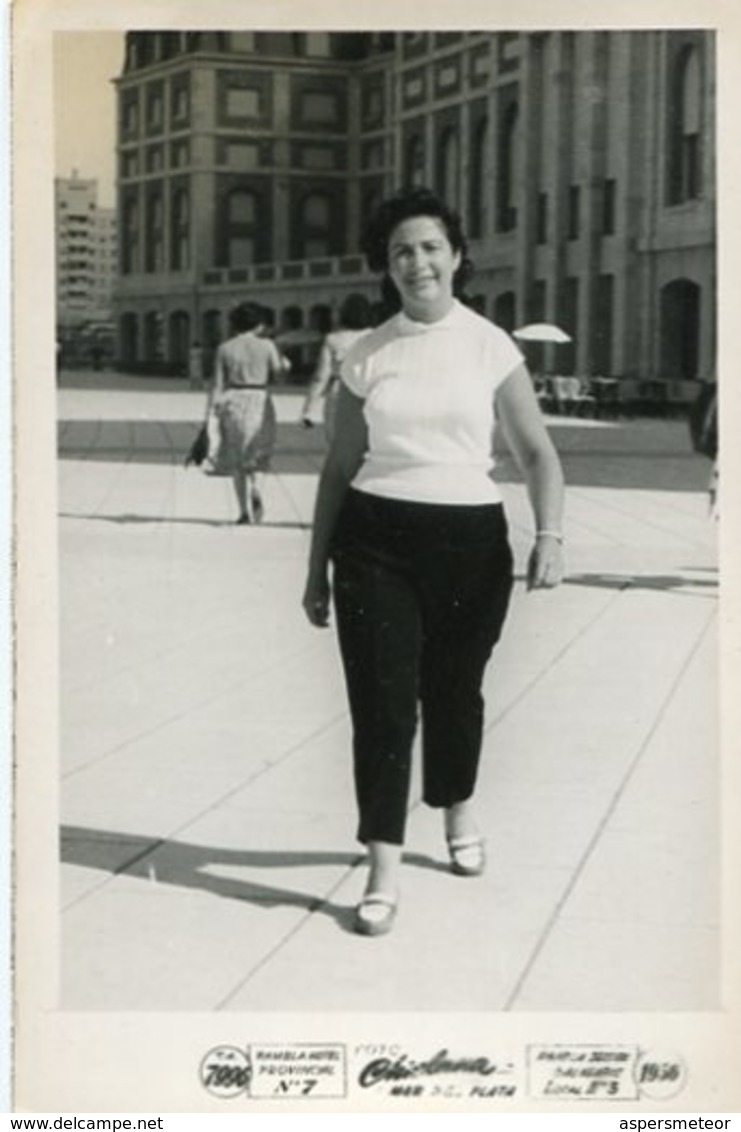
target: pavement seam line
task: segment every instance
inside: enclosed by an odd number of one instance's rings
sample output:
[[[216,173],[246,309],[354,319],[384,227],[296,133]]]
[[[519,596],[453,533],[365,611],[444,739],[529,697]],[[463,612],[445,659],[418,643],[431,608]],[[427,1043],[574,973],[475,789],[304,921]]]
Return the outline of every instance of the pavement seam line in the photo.
[[[673,529],[653,520],[647,519],[612,503],[602,500],[600,506],[604,509],[628,518],[635,522],[658,532],[665,536],[674,538],[693,547],[702,546],[705,550],[705,545],[696,538],[683,535]],[[580,492],[578,488],[569,487],[569,493],[571,497],[576,497],[586,502],[588,498]]]
[[[627,580],[612,592],[603,605],[550,659],[531,679],[519,693],[504,707],[498,712],[484,728],[484,736],[498,726],[543,679],[559,664],[564,657],[605,616],[625,591],[631,588],[631,580]]]
[[[300,513],[295,501],[284,482],[282,473],[274,473],[274,479],[289,507],[296,518],[300,529],[303,531],[307,531],[311,530],[313,524],[311,518],[309,521],[305,521]]]
[[[154,725],[150,729],[140,732],[136,736],[126,739],[115,747],[79,766],[74,767],[60,774],[60,781],[66,781],[87,770],[98,765],[113,756],[119,753],[127,747],[144,739],[148,739],[159,731],[179,721],[184,715],[192,712],[193,708],[190,704],[185,713],[181,712],[170,716]],[[209,707],[223,697],[233,694],[246,684],[252,683],[256,675],[270,674],[283,661],[277,661],[268,667],[260,670],[259,674],[252,674],[249,680],[241,679],[227,688],[222,688],[215,694],[201,701],[198,706],[198,710]],[[315,642],[310,642],[299,654],[293,653],[292,656],[301,656],[315,647]]]
[[[336,881],[324,895],[316,897],[290,930],[236,983],[230,992],[214,1005],[213,1010],[218,1011],[225,1009],[227,1005],[275,956],[279,954],[298,933],[314,914],[327,904],[330,899],[347,880],[351,874],[365,862],[365,855],[359,854],[352,864],[345,868]]]
[[[64,906],[65,911],[75,906],[110,883],[116,876],[123,875],[132,864],[137,864],[163,845],[184,833],[187,829],[261,777],[279,766],[294,755],[303,747],[314,741],[319,735],[335,726],[345,716],[343,712],[336,715],[297,744],[295,744],[273,761],[262,766],[251,775],[227,791],[197,813],[138,853],[123,865],[111,871],[98,883]]]
[[[653,723],[639,746],[611,800],[560,896],[513,987],[501,1008],[505,1012],[512,1011],[562,912],[578,883],[608,823],[614,814],[647,748],[665,717],[668,706],[682,681],[716,618],[714,610],[699,632],[679,672],[670,686],[660,705]]]
[[[612,592],[594,616],[586,622],[528,682],[514,697],[511,701],[493,716],[483,729],[483,736],[487,736],[492,731],[513,711],[565,656],[593,627],[610,609],[624,591],[630,587],[631,582],[627,582]],[[413,813],[423,804],[421,795],[415,798],[408,808],[408,813]]]
[[[322,897],[317,897],[300,921],[278,942],[270,953],[262,958],[254,968],[241,980],[230,994],[217,1005],[215,1009],[222,1009],[231,998],[254,977],[259,970],[292,939],[314,913],[320,909],[363,861],[365,857],[359,857],[357,861],[347,868],[332,888]],[[612,593],[600,611],[582,627],[534,678],[527,686],[502,712],[498,714],[486,730],[487,731],[497,725],[519,702],[560,660],[579,639],[599,620],[618,598],[621,591]],[[412,813],[423,804],[420,796],[408,807],[408,813]]]

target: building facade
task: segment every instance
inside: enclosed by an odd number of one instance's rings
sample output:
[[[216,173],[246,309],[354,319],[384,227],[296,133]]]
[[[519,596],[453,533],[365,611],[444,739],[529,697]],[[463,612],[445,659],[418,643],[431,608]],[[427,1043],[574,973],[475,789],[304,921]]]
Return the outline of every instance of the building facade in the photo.
[[[56,290],[58,335],[61,343],[79,343],[82,339],[111,338],[113,312],[113,295],[118,276],[117,227],[116,209],[99,208],[97,180],[82,178],[74,170],[71,178],[55,178]]]
[[[210,351],[225,331],[228,308],[247,297],[262,303],[276,329],[328,328],[344,296],[355,290],[376,299],[379,282],[367,274],[359,249],[363,223],[381,198],[403,184],[430,184],[462,213],[476,270],[470,297],[478,309],[508,330],[533,321],[556,322],[573,336],[571,345],[546,348],[535,364],[550,371],[684,381],[711,376],[715,363],[715,61],[712,32],[658,31],[505,33],[448,31],[403,33],[129,32],[124,70],[118,81],[118,207],[121,253],[115,304],[118,355],[122,368],[175,372],[185,364],[189,344],[197,340]]]

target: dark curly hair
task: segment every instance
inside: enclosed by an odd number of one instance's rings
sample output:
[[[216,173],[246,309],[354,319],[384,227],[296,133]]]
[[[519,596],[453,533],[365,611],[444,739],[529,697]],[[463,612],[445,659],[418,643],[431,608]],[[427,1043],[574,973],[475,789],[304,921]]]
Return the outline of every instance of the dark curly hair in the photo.
[[[232,331],[237,334],[253,330],[263,322],[264,316],[263,308],[257,303],[247,301],[239,304],[232,309],[229,314],[229,324]]]
[[[468,256],[468,250],[460,216],[446,205],[431,189],[423,187],[403,188],[381,203],[367,225],[361,244],[369,269],[374,272],[383,274],[381,289],[384,308],[391,313],[401,305],[396,288],[390,278],[388,252],[390,238],[396,227],[405,220],[423,216],[437,219],[443,226],[453,250],[460,253],[461,261],[453,279],[453,290],[456,297],[465,300],[465,289],[473,274],[473,266]]]

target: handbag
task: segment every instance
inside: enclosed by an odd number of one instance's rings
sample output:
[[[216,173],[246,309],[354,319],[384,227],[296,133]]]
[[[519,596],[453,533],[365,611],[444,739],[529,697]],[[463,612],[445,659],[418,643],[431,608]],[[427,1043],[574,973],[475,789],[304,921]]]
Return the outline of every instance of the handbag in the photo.
[[[209,434],[207,422],[200,427],[196,436],[191,445],[185,461],[186,468],[192,464],[199,466],[207,459],[209,452]]]

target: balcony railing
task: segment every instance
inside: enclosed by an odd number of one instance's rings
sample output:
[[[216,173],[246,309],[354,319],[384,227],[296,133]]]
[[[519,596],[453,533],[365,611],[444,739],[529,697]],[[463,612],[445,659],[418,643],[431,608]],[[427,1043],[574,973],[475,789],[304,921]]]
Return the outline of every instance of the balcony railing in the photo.
[[[301,260],[252,265],[248,267],[234,268],[212,268],[202,273],[202,284],[207,287],[227,286],[234,283],[247,284],[310,282],[319,278],[328,280],[367,275],[367,270],[364,258],[360,255],[331,257],[321,259]]]

